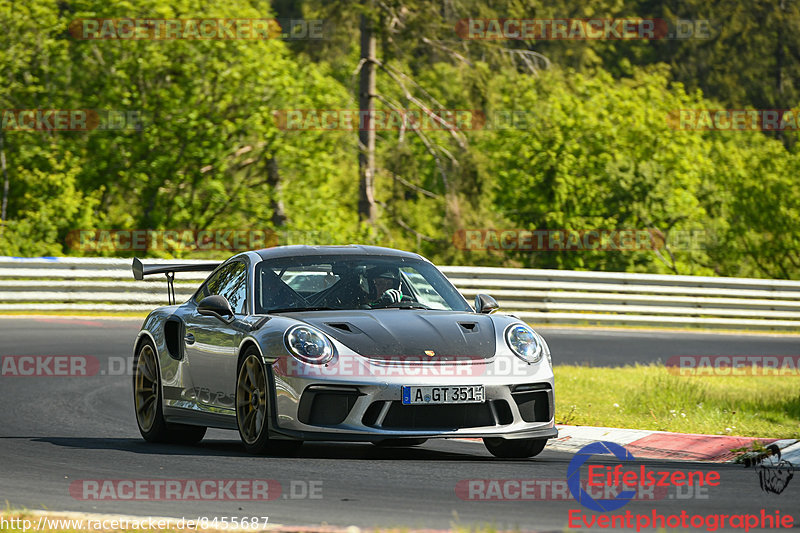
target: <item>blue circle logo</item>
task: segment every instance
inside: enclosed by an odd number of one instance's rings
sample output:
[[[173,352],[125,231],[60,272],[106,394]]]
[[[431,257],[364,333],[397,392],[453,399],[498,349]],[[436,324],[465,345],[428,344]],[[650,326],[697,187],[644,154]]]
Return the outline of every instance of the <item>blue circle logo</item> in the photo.
[[[626,505],[637,494],[632,490],[621,491],[614,499],[603,499],[595,500],[581,487],[580,468],[585,463],[594,455],[613,455],[620,461],[630,461],[636,458],[621,445],[606,441],[598,441],[583,447],[577,452],[569,464],[567,474],[567,484],[573,498],[585,507],[593,511],[602,512],[614,511]]]

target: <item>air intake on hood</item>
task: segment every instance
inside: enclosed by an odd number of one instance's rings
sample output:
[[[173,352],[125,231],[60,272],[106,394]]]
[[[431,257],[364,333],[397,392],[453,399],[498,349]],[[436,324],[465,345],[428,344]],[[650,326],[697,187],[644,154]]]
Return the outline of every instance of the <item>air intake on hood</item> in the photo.
[[[353,331],[348,323],[327,323],[325,324],[329,326],[352,334]]]

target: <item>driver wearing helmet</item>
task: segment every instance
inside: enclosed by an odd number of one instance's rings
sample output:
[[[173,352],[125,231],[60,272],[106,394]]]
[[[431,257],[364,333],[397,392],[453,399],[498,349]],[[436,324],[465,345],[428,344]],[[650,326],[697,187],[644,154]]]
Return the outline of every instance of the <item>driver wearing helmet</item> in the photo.
[[[369,305],[399,303],[403,298],[403,294],[401,288],[401,280],[399,270],[395,268],[393,269],[383,269],[368,275],[370,286],[370,297],[372,300]]]

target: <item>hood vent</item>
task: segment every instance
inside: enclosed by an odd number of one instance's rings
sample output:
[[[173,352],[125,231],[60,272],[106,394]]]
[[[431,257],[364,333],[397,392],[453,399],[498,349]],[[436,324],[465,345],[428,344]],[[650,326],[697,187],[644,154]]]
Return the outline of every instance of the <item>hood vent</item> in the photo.
[[[348,323],[326,323],[326,325],[348,333],[354,333],[354,331]]]

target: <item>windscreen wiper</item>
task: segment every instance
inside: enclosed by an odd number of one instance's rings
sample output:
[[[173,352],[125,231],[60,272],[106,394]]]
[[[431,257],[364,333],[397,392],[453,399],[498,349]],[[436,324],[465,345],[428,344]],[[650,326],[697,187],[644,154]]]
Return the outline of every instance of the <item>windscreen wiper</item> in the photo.
[[[373,307],[373,309],[391,308],[406,309],[419,309],[430,310],[431,308],[425,305],[418,302],[397,302],[393,303],[389,303],[378,307]]]

